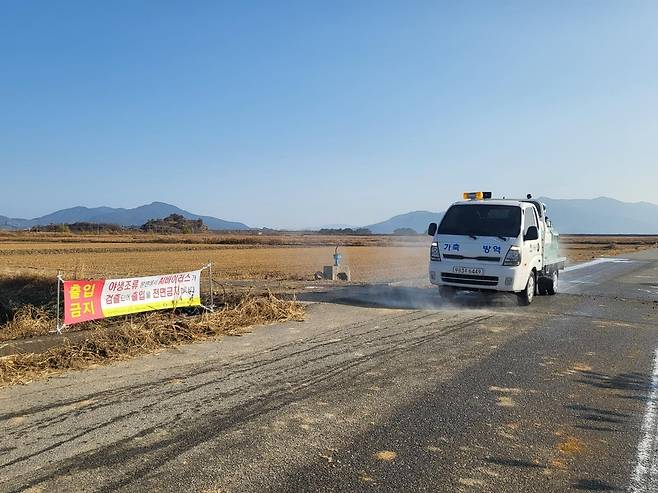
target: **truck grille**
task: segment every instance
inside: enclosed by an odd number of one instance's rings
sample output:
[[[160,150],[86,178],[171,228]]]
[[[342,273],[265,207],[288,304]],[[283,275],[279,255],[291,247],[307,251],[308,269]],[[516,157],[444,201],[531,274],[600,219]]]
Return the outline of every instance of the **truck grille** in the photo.
[[[447,282],[477,286],[497,286],[499,278],[496,276],[485,276],[473,275],[450,273],[444,273],[441,273],[442,281]]]
[[[460,260],[472,260],[490,262],[494,262],[499,263],[502,257],[489,257],[483,256],[471,257],[459,255],[451,254],[443,254],[443,259]]]

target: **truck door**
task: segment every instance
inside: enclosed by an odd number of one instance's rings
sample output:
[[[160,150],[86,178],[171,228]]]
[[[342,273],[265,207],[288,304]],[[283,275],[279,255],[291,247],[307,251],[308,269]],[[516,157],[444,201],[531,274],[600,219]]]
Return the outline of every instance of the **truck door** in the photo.
[[[524,239],[523,248],[523,262],[528,269],[531,269],[534,265],[539,271],[541,268],[541,243],[540,238],[525,240],[531,227],[535,227],[540,236],[541,234],[538,221],[534,207],[528,207],[524,209],[524,231],[523,235]]]

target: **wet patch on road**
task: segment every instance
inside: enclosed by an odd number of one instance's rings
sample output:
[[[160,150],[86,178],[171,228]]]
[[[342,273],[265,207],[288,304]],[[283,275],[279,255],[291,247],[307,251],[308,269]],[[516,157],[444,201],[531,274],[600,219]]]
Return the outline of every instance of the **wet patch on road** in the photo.
[[[583,453],[585,449],[584,443],[576,437],[569,436],[558,444],[556,448],[561,453],[569,455],[575,455]]]
[[[397,453],[393,451],[389,450],[381,450],[383,451],[379,451],[374,454],[375,459],[385,462],[390,462],[396,459],[397,455]]]

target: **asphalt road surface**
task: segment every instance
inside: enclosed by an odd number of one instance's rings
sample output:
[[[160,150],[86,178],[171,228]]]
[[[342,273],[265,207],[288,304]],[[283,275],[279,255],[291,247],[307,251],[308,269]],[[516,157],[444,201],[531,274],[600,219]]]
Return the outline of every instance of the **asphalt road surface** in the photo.
[[[536,492],[601,491],[658,492],[658,251],[653,250],[605,262],[593,262],[563,273],[560,295],[537,297],[529,308],[518,308],[511,297],[461,294],[453,305],[442,304],[434,290],[409,284],[351,287],[323,292],[309,288],[302,297],[309,302],[307,320],[260,328],[245,336],[196,344],[109,366],[77,372],[0,391],[0,491],[15,491],[176,491],[211,492],[328,491]]]

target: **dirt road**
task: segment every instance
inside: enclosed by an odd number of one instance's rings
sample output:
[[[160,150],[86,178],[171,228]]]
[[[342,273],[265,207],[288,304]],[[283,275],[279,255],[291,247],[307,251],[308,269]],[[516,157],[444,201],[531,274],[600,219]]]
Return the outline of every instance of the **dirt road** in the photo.
[[[652,250],[620,259],[578,266],[563,275],[563,293],[555,297],[538,297],[530,308],[519,308],[507,297],[482,298],[464,293],[452,307],[442,304],[434,291],[420,284],[376,285],[307,293],[309,320],[261,328],[248,335],[189,346],[110,366],[79,372],[0,391],[0,491],[197,491],[202,492],[319,491],[455,491],[539,492],[583,490],[649,492],[658,488],[656,437],[658,313],[658,251]]]

